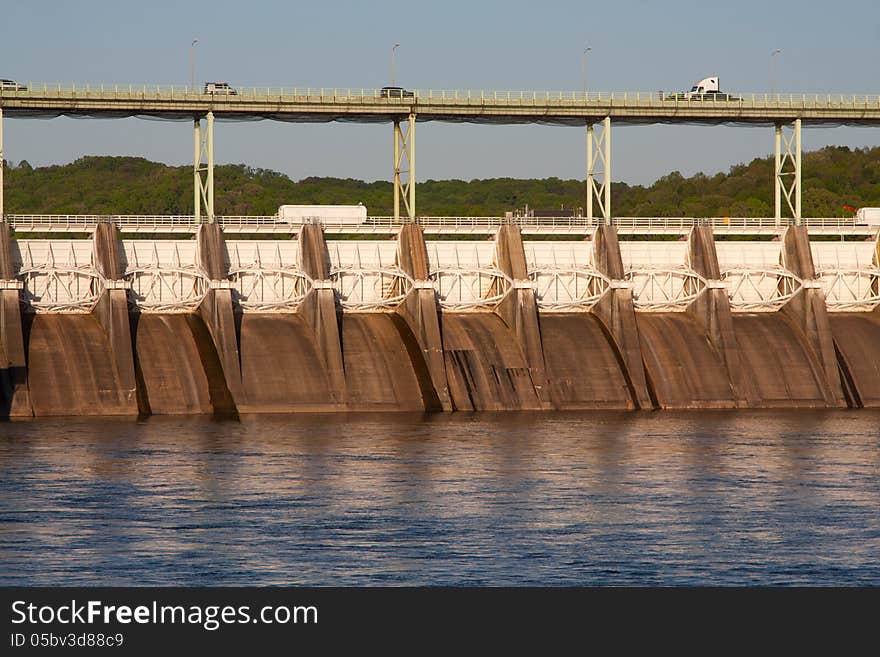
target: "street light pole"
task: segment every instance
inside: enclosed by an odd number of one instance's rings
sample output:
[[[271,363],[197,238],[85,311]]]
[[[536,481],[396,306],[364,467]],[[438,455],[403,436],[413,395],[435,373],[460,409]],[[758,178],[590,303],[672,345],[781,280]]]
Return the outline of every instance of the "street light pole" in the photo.
[[[191,93],[195,93],[194,80],[194,46],[198,43],[198,39],[193,39],[191,43],[190,56],[190,73],[191,83],[190,87]]]
[[[781,53],[781,49],[777,48],[771,55],[771,96],[775,95],[775,56],[780,53]]]
[[[395,43],[391,51],[391,86],[393,87],[395,84],[395,51],[400,45],[399,43]]]
[[[586,89],[587,91],[586,82],[586,73],[587,57],[587,53],[593,49],[591,47],[587,47],[583,52],[582,63],[582,90],[586,99]]]

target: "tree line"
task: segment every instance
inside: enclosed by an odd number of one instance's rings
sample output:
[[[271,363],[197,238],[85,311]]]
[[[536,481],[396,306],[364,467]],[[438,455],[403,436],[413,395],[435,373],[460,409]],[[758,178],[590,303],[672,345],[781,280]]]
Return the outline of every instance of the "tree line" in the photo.
[[[193,172],[190,166],[170,166],[135,157],[87,156],[68,164],[33,168],[26,160],[14,165],[6,162],[5,189],[5,212],[15,214],[193,214]],[[647,186],[612,182],[612,206],[615,216],[765,217],[774,215],[773,160],[770,156],[730,167],[729,171],[710,176],[700,173],[686,178],[676,170]],[[392,215],[392,183],[385,181],[366,182],[350,178],[308,177],[296,182],[280,172],[240,164],[215,166],[215,212],[220,215],[273,215],[281,204],[365,204],[371,215]],[[527,208],[537,211],[578,211],[584,204],[584,180],[552,178],[536,179],[493,178],[469,180],[427,180],[418,182],[417,203],[419,214],[427,216],[498,216]],[[880,147],[855,149],[831,146],[803,154],[802,203],[804,217],[837,217],[852,214],[846,207],[880,206]]]

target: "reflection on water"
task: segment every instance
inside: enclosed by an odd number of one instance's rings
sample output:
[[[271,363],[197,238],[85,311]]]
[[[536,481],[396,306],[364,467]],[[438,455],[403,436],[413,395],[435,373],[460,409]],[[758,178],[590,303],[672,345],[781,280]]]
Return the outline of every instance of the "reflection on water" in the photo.
[[[153,417],[144,422],[69,419],[0,424],[0,585],[351,585],[800,584],[880,585],[880,412],[539,413],[249,416],[238,422]]]

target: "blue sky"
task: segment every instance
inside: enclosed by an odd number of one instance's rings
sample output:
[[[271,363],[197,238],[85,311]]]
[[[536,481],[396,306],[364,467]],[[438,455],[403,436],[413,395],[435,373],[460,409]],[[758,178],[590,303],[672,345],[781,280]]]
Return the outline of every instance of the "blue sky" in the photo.
[[[200,2],[81,0],[0,0],[0,77],[37,82],[188,84],[192,38],[200,40],[194,48],[196,81],[224,80],[236,85],[379,87],[389,83],[391,47],[397,41],[396,82],[410,88],[580,90],[582,83],[582,52],[588,45],[587,86],[594,91],[647,91],[684,89],[703,76],[718,75],[725,91],[768,92],[773,49],[782,48],[775,61],[775,87],[778,92],[880,93],[880,8],[875,1],[688,2],[588,1],[500,2],[330,2]],[[457,125],[429,122],[417,127],[417,179],[513,177],[584,178],[584,130],[570,127]],[[218,123],[215,132],[216,160],[279,170],[294,179],[328,175],[373,180],[391,178],[392,132],[390,125],[258,123]],[[192,164],[191,123],[144,120],[14,119],[4,119],[5,159],[40,165],[69,162],[85,154],[136,155],[171,164]],[[612,179],[645,184],[671,171],[713,173],[773,152],[771,128],[672,126],[617,127],[613,132]],[[873,146],[880,143],[880,128],[805,129],[803,145],[807,151],[826,145]]]

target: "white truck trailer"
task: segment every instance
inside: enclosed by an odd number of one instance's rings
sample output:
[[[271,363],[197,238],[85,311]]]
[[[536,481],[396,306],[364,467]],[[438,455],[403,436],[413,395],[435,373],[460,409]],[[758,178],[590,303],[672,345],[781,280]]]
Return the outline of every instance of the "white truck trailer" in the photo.
[[[856,224],[865,225],[880,226],[880,207],[861,207],[856,214]]]
[[[363,204],[356,205],[283,205],[279,207],[278,218],[279,223],[295,224],[318,223],[329,225],[359,225],[367,222],[367,209]]]

